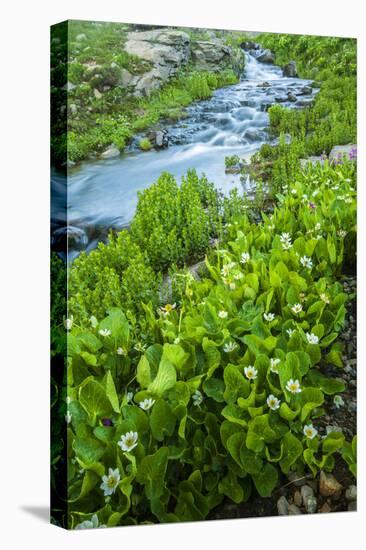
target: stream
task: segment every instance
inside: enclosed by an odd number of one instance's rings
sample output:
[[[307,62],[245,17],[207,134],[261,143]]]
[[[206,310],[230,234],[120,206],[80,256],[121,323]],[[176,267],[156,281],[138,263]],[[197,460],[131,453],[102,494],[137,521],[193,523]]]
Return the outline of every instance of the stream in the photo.
[[[163,123],[158,126],[168,131],[169,148],[142,152],[136,147],[139,137],[133,141],[131,146],[120,157],[106,160],[87,161],[67,171],[67,212],[62,207],[65,195],[63,178],[56,170],[52,170],[52,239],[54,248],[62,248],[62,242],[67,236],[70,261],[83,250],[92,250],[100,240],[105,240],[110,228],[119,229],[127,226],[133,217],[138,198],[137,193],[153,184],[163,171],[170,172],[179,179],[190,169],[195,169],[199,175],[203,173],[226,195],[233,187],[248,192],[253,190],[249,179],[243,183],[239,174],[225,174],[225,156],[237,155],[247,160],[266,142],[270,142],[267,133],[269,121],[268,108],[277,103],[290,108],[302,108],[309,104],[318,90],[308,88],[311,81],[283,76],[281,68],[273,65],[261,63],[256,59],[261,50],[246,51],[246,65],[241,80],[237,84],[216,90],[210,99],[195,102],[187,108],[187,117],[173,124]],[[62,220],[67,216],[67,228]]]

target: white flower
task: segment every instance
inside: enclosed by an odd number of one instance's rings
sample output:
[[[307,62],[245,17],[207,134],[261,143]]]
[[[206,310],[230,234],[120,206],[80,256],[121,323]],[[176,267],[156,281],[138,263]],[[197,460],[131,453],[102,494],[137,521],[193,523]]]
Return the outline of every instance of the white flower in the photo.
[[[287,383],[286,386],[286,388],[289,392],[294,394],[299,393],[302,391],[299,381],[297,380],[290,379]]]
[[[353,201],[354,200],[350,197],[346,197],[344,202],[347,204],[351,204]]]
[[[273,224],[272,224],[268,226],[268,230],[271,231],[273,231],[275,229],[275,225]]]
[[[289,337],[290,339],[295,332],[295,329],[287,329],[286,331]]]
[[[258,372],[253,366],[249,366],[244,368],[244,373],[246,377],[250,380],[254,380],[257,378]]]
[[[291,307],[291,310],[294,312],[292,313],[298,314],[303,310],[302,305],[299,303],[295,304]]]
[[[132,431],[128,432],[124,435],[122,435],[120,440],[118,443],[122,450],[123,451],[129,452],[133,450],[137,445],[138,437],[138,433],[136,432]]]
[[[231,342],[226,343],[223,348],[223,350],[225,353],[229,353],[235,350],[238,346],[235,342],[231,341]]]
[[[93,328],[97,328],[96,327],[98,324],[97,318],[95,316],[91,316],[89,319],[90,322]]]
[[[278,366],[280,362],[280,359],[278,358],[271,358],[270,361],[270,368],[271,372],[278,373]]]
[[[180,337],[176,337],[174,340],[174,344],[176,344],[176,345],[180,343]]]
[[[289,233],[282,233],[280,237],[280,241],[282,244],[282,248],[285,250],[287,250],[291,248],[292,247],[291,238]]]
[[[80,530],[94,528],[104,528],[107,526],[105,525],[99,524],[98,516],[95,513],[91,518],[90,520],[85,520],[79,524],[75,526],[75,530]]]
[[[263,316],[266,321],[271,322],[275,319],[275,315],[272,313],[264,313]]]
[[[277,410],[280,406],[280,400],[273,395],[272,394],[267,397],[267,403],[268,407],[272,410]]]
[[[227,318],[228,314],[228,312],[223,310],[222,310],[218,312],[218,317],[222,319],[223,319]]]
[[[307,424],[309,425],[305,425],[303,431],[304,434],[307,438],[312,439],[317,435],[318,431],[314,428],[312,424]]]
[[[203,397],[202,393],[198,390],[196,390],[193,395],[192,397],[193,403],[193,405],[199,407],[203,401]]]
[[[312,333],[306,333],[306,337],[309,344],[318,344],[319,340],[318,336]]]
[[[345,238],[347,234],[348,233],[344,230],[338,230],[337,233],[338,236],[342,238]]]
[[[109,329],[100,329],[99,332],[100,335],[104,337],[107,337],[111,335],[111,330]]]
[[[167,304],[164,306],[160,308],[160,311],[164,314],[162,315],[166,316],[172,312],[176,307],[176,303],[172,303],[174,304]]]
[[[327,304],[331,303],[330,302],[330,299],[326,293],[321,293],[320,295],[320,299]]]
[[[221,270],[221,274],[223,277],[227,277],[229,275],[230,271],[229,267],[230,266],[227,265],[223,266]]]
[[[108,496],[112,495],[115,491],[120,481],[120,473],[118,468],[117,467],[114,471],[112,468],[109,468],[108,475],[104,475],[102,478],[102,483],[100,487],[104,492],[104,496]]]
[[[319,189],[317,189],[313,192],[312,196],[315,197],[319,194]]]
[[[133,392],[127,392],[126,397],[127,403],[130,403],[133,399]]]
[[[247,263],[250,259],[250,257],[249,253],[245,252],[241,255],[240,263],[244,264],[243,265]]]
[[[234,275],[234,280],[239,280],[243,279],[244,275],[243,273],[239,272]]]
[[[316,230],[314,231],[320,231],[321,227],[321,225],[318,221],[318,224],[317,222],[314,229]]]
[[[297,194],[297,191],[294,187],[291,191],[292,194],[295,195]]]
[[[69,396],[68,395],[65,399],[66,404],[69,405],[71,402],[71,397]]]
[[[65,420],[67,424],[70,424],[72,420],[72,416],[68,409],[67,410],[67,411],[65,415]]]
[[[137,342],[134,347],[135,350],[142,353],[145,351],[146,347],[146,345],[139,342]]]
[[[70,315],[70,317],[65,319],[64,321],[64,325],[66,330],[70,331],[73,325],[73,315]]]
[[[118,347],[116,351],[117,355],[125,356],[127,355],[127,351],[123,348],[122,347]]]
[[[235,282],[231,282],[229,283],[229,287],[231,290],[235,290],[236,286]]]
[[[304,256],[300,258],[300,262],[302,266],[306,268],[311,269],[313,265],[312,259],[306,256]]]
[[[343,398],[339,395],[335,395],[333,401],[334,404],[337,409],[343,406],[344,406],[344,402]]]
[[[299,294],[300,302],[302,302],[303,303],[307,301],[307,298],[304,292],[302,292]]]
[[[155,401],[155,400],[151,398],[147,398],[139,403],[140,408],[146,411],[148,410],[154,405]]]

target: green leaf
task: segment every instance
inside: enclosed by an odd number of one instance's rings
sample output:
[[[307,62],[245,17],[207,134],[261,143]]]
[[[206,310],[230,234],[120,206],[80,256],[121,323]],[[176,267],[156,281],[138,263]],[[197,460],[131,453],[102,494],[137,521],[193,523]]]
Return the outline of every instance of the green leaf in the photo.
[[[279,463],[282,470],[286,475],[290,470],[291,466],[296,462],[303,452],[303,448],[302,444],[291,432],[287,432],[284,436],[281,443],[284,457]]]
[[[97,366],[97,360],[96,356],[88,352],[84,351],[79,353],[81,354],[80,355],[87,365],[92,366]]]
[[[243,501],[244,496],[244,492],[241,486],[238,482],[237,477],[233,472],[229,471],[227,475],[219,482],[218,489],[219,494],[222,494],[226,496],[230,499],[237,504]]]
[[[139,483],[144,485],[147,498],[152,499],[160,496],[163,492],[165,483],[164,482],[168,459],[169,451],[167,447],[161,447],[156,453],[144,457],[138,467],[136,478]]]
[[[174,386],[176,382],[176,371],[173,365],[169,361],[164,358],[162,358],[160,362],[157,374],[155,378],[149,385],[147,389],[148,392],[159,397],[161,397],[163,394]]]
[[[77,339],[88,351],[94,354],[99,350],[101,349],[102,345],[102,343],[93,333],[89,332],[84,332],[79,334],[78,333]]]
[[[99,441],[91,438],[87,438],[75,437],[73,444],[73,448],[77,457],[81,459],[83,463],[88,464],[92,464],[98,462],[103,455],[105,450],[105,446]]]
[[[228,439],[226,443],[228,451],[237,464],[242,468],[241,455],[240,457],[241,447],[245,445],[246,435],[243,431],[232,434]]]
[[[342,449],[344,444],[345,439],[343,434],[339,432],[330,432],[323,441],[322,444],[322,449],[324,453],[333,453]]]
[[[265,444],[267,442],[271,442],[276,439],[276,435],[275,431],[271,427],[269,421],[269,414],[265,414],[261,416],[257,416],[253,419],[249,421],[248,426],[248,431],[247,435],[246,444],[247,448],[255,452],[260,452],[264,450]]]
[[[92,423],[94,425],[97,417],[106,416],[112,413],[112,407],[110,402],[102,385],[92,378],[88,378],[81,383],[79,390],[79,401],[82,406],[87,412]]]
[[[271,496],[273,490],[276,486],[278,479],[278,472],[275,466],[272,465],[272,464],[266,463],[260,473],[256,474],[252,474],[253,481],[258,492],[261,497],[267,497]]]
[[[189,358],[189,354],[185,352],[181,346],[174,344],[165,343],[163,347],[163,358],[166,358],[170,363],[174,365],[177,370],[180,371],[184,369],[185,364]]]
[[[324,400],[324,394],[320,389],[311,387],[305,387],[300,395],[300,399],[302,404],[301,417],[300,415],[301,422],[304,422],[309,416],[312,410],[319,407],[323,404]]]
[[[108,316],[100,322],[99,326],[99,330],[106,329],[111,331],[111,338],[113,339],[115,349],[119,346],[126,348],[128,346],[129,338],[129,324],[124,314],[120,309],[116,308],[111,308],[108,313]]]
[[[224,398],[223,394],[225,387],[224,383],[221,379],[215,378],[210,378],[203,383],[203,389],[207,396],[213,399],[218,402],[223,402]]]
[[[239,397],[246,398],[249,394],[250,389],[250,385],[249,381],[245,379],[243,374],[240,371],[238,367],[229,364],[225,367],[224,371],[224,375],[225,389],[223,396],[226,402],[230,404],[235,403]]]
[[[282,418],[288,421],[293,421],[298,415],[300,413],[301,407],[297,407],[296,410],[291,409],[286,402],[282,402],[280,406],[279,413]]]
[[[345,391],[345,385],[344,381],[340,379],[332,378],[326,376],[317,370],[314,369],[308,373],[307,379],[312,385],[322,390],[325,394],[329,395],[333,395]]]
[[[221,412],[222,416],[231,422],[235,424],[237,424],[243,427],[247,426],[247,422],[244,418],[245,416],[245,412],[241,408],[234,404],[227,404]]]
[[[145,355],[142,355],[139,362],[137,366],[137,371],[136,378],[142,389],[144,389],[148,387],[151,382],[151,374],[150,365],[148,360]]]
[[[120,412],[118,396],[116,390],[113,378],[110,371],[108,371],[105,378],[105,384],[106,394],[111,404],[114,411],[114,412],[118,413]]]
[[[154,405],[152,409],[150,417],[150,421],[151,431],[154,438],[158,441],[163,441],[164,437],[173,435],[176,421],[176,419],[172,412],[171,408],[167,402],[160,398]]]

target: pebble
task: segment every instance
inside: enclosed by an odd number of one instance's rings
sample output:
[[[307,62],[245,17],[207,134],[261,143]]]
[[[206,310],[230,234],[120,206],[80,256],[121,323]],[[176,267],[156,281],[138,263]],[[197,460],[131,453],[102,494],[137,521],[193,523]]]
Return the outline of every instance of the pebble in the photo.
[[[305,503],[307,498],[312,497],[314,496],[314,492],[312,488],[308,485],[305,485],[301,487],[301,496],[304,503]]]
[[[312,514],[316,512],[318,503],[317,502],[317,498],[314,496],[309,496],[305,501],[304,499],[305,508],[307,513]]]
[[[322,496],[326,497],[330,496],[337,500],[341,494],[342,490],[342,486],[332,474],[325,473],[324,471],[321,471],[319,481],[319,491]]]
[[[300,491],[296,490],[293,497],[295,505],[300,507],[302,504],[302,497]]]
[[[290,504],[288,508],[288,515],[301,515],[302,512],[301,511],[298,506],[294,505],[296,504]]]
[[[321,507],[319,510],[319,513],[329,513],[331,512],[331,508],[329,504],[326,501]]]
[[[284,516],[288,515],[289,511],[289,504],[287,500],[284,496],[282,496],[278,499],[277,504],[278,515],[283,516]]]
[[[350,485],[346,491],[345,494],[346,499],[349,501],[356,501],[357,499],[357,487],[354,485]]]

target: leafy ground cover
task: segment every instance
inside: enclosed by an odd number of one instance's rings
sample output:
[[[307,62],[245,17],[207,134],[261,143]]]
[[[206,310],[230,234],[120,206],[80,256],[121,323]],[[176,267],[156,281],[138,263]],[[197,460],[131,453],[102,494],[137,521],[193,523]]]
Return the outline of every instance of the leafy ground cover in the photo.
[[[257,37],[262,46],[274,50],[277,64],[284,65],[292,60],[296,61],[300,78],[315,79],[314,86],[321,86],[312,106],[301,110],[287,109],[277,104],[269,109],[271,135],[280,137],[279,146],[264,145],[253,159],[253,164],[258,164],[257,169],[265,179],[269,181],[273,189],[278,189],[282,185],[291,183],[297,172],[299,159],[314,155],[328,154],[333,146],[356,142],[356,40],[322,37],[268,34]],[[289,139],[285,140],[285,134]]]
[[[204,519],[226,496],[237,504],[246,501],[252,492],[268,498],[284,474],[310,470],[315,476],[319,470],[331,471],[334,466],[334,454],[343,451],[350,461],[351,448],[339,431],[320,438],[317,427],[326,400],[343,393],[344,383],[323,373],[323,366],[331,364],[342,369],[342,347],[337,338],[344,323],[346,295],[338,281],[344,263],[355,246],[355,163],[347,162],[338,166],[312,167],[300,173],[290,189],[278,197],[278,203],[272,215],[263,215],[261,224],[252,223],[247,215],[233,216],[217,249],[206,259],[207,275],[197,281],[186,271],[176,303],[157,306],[145,302],[143,321],[127,319],[122,308],[111,308],[103,319],[91,316],[87,326],[75,319],[68,323],[68,389],[69,493],[70,527],[85,527],[87,522],[110,525]]]

